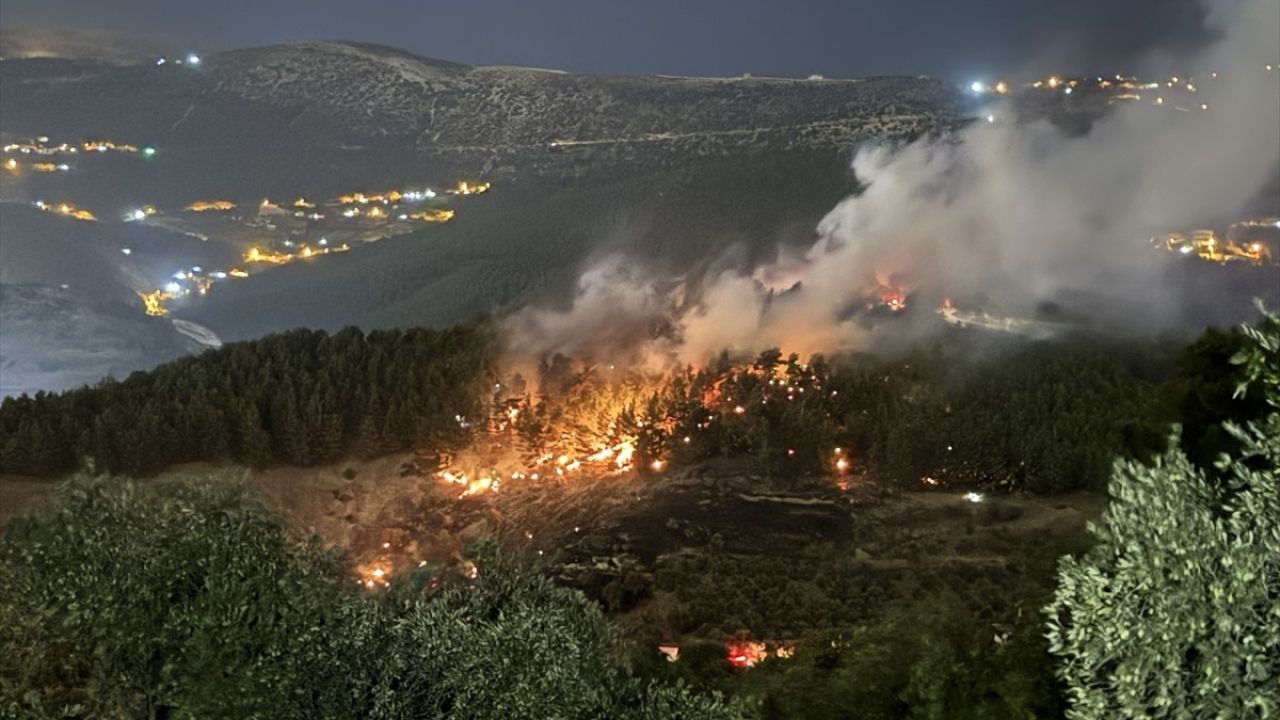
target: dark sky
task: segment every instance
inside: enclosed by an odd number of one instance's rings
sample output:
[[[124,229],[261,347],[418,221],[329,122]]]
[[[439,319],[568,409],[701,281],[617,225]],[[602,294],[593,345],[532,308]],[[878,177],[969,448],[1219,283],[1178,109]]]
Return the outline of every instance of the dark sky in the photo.
[[[1204,39],[1195,0],[795,0],[788,2],[773,0],[456,0],[451,2],[392,0],[206,0],[199,2],[160,0],[3,0],[0,5],[2,27],[97,28],[170,35],[202,51],[316,38],[359,40],[396,46],[426,56],[478,64],[521,64],[593,73],[754,74],[854,76],[880,74],[929,74],[956,80],[1048,72],[1102,73],[1177,66],[1177,57]],[[1168,55],[1150,55],[1160,47]]]

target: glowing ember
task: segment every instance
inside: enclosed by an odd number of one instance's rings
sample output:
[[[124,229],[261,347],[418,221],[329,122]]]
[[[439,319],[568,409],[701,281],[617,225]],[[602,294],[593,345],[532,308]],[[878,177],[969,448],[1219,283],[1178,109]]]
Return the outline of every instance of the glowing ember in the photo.
[[[906,306],[906,290],[886,284],[882,284],[879,290],[880,303],[894,312],[902,311]]]
[[[634,455],[634,445],[629,441],[625,441],[619,447],[615,461],[615,464],[618,469],[624,469],[630,466]]]
[[[450,471],[440,471],[436,475],[448,483],[465,486],[458,498],[464,498],[470,496],[488,492],[497,492],[499,488],[499,481],[488,475],[484,475],[476,479],[469,479],[465,473],[454,473]]]
[[[380,587],[387,587],[390,583],[389,578],[391,571],[389,567],[376,563],[358,566],[356,569],[358,577],[356,581],[359,584],[370,590]]]
[[[736,641],[728,644],[727,649],[727,661],[734,667],[738,669],[750,669],[768,656],[767,650],[764,642],[748,641]]]

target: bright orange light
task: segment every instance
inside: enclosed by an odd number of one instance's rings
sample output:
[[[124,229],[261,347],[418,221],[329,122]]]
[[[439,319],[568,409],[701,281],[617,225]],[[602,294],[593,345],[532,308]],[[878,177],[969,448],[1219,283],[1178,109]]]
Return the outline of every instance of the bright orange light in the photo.
[[[455,214],[454,210],[444,209],[431,209],[409,214],[408,218],[430,223],[442,223],[451,220]]]
[[[193,212],[222,211],[232,210],[236,207],[235,203],[225,200],[217,200],[207,201],[201,200],[193,203],[187,206],[186,210]]]
[[[245,263],[258,263],[283,264],[293,259],[292,255],[288,254],[269,252],[264,252],[259,248],[253,247],[244,254],[243,259]]]
[[[728,644],[726,649],[727,653],[727,661],[736,668],[742,670],[749,669],[767,657],[767,650],[764,643],[753,641],[736,641]]]
[[[161,290],[155,290],[149,293],[138,293],[144,305],[144,311],[147,316],[160,317],[167,315],[168,311],[163,304],[166,300],[172,299],[172,295]]]
[[[634,445],[629,441],[625,441],[619,448],[615,461],[616,468],[623,469],[630,466],[634,455]]]

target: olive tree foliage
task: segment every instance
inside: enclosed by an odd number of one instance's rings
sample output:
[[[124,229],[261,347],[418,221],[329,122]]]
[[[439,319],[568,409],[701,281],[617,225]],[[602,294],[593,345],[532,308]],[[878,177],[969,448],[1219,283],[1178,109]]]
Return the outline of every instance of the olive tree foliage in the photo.
[[[58,507],[50,513],[11,520],[0,542],[0,713],[29,716],[146,717],[333,717],[325,708],[346,706],[342,658],[351,654],[348,637],[333,631],[342,598],[335,559],[313,545],[296,547],[277,520],[238,483],[187,480],[149,484],[80,478],[60,487]]]
[[[58,505],[52,512],[11,520],[0,537],[0,717],[361,719],[438,718],[682,718],[700,720],[741,717],[741,710],[682,687],[642,684],[621,661],[615,633],[598,608],[578,592],[562,588],[490,550],[479,560],[480,576],[428,591],[426,574],[398,578],[390,592],[369,593],[355,587],[336,555],[291,539],[284,526],[242,483],[224,478],[183,477],[146,483],[79,477],[60,487]]]
[[[387,623],[381,644],[384,654],[373,684],[371,718],[438,717],[453,720],[516,720],[617,718],[706,720],[741,717],[741,710],[725,704],[717,697],[697,695],[682,687],[651,685],[637,681],[619,661],[615,650],[620,640],[598,606],[576,591],[559,587],[545,577],[523,570],[490,547],[477,558],[478,576],[473,582],[446,585],[438,594],[425,598],[419,594],[385,608],[394,621]]]
[[[1280,718],[1280,472],[1280,318],[1266,311],[1261,325],[1244,329],[1250,344],[1232,359],[1244,369],[1238,393],[1261,390],[1270,409],[1263,418],[1243,426],[1227,423],[1225,429],[1242,443],[1240,453],[1218,459],[1226,482],[1212,480],[1190,462],[1176,443],[1150,466],[1124,460],[1116,464],[1110,486],[1112,500],[1099,525],[1091,527],[1098,544],[1082,557],[1062,559],[1055,598],[1048,610],[1051,651],[1059,657],[1058,673],[1068,688],[1069,718]]]

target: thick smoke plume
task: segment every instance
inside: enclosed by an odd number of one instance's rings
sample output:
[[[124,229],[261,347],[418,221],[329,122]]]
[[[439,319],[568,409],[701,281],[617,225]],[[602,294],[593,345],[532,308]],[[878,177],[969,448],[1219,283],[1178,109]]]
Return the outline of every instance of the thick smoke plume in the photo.
[[[1186,65],[1197,75],[1197,96],[1209,109],[1184,112],[1138,103],[1118,106],[1083,136],[1069,136],[1048,124],[995,117],[993,122],[979,121],[949,137],[929,138],[901,147],[865,147],[856,153],[852,168],[865,191],[840,203],[819,224],[816,243],[800,256],[788,255],[747,275],[735,270],[701,280],[644,277],[639,261],[611,258],[583,274],[576,303],[566,312],[527,310],[511,319],[515,348],[533,353],[568,352],[633,362],[700,361],[724,348],[749,352],[774,345],[803,353],[866,347],[874,335],[865,312],[867,297],[889,288],[912,291],[932,308],[945,297],[985,304],[1009,315],[1031,315],[1048,303],[1064,306],[1093,324],[1159,326],[1176,290],[1166,282],[1165,256],[1152,251],[1146,240],[1157,234],[1236,219],[1280,169],[1280,69],[1268,73],[1264,66],[1280,59],[1280,4],[1274,0],[1224,0],[1207,7],[1207,21],[1220,39]]]

